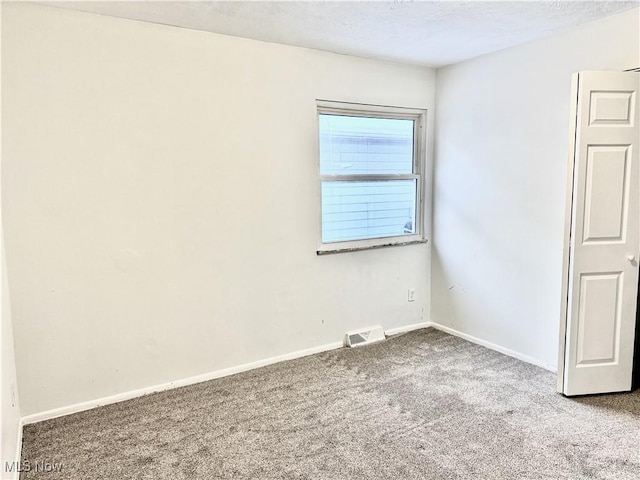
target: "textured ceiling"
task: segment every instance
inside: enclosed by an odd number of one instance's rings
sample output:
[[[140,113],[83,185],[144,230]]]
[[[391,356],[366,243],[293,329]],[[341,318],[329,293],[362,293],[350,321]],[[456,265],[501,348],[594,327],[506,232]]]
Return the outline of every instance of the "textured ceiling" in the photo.
[[[277,2],[273,1],[83,1],[39,2],[61,7],[150,22],[170,25],[371,58],[438,67],[509,47],[640,5],[639,0],[631,1],[417,1],[336,2],[330,1]]]

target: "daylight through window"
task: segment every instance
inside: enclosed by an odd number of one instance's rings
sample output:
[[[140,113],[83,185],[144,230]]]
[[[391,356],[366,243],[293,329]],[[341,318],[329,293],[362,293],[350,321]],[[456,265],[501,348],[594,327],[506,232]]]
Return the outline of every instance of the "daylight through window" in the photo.
[[[421,239],[422,231],[421,218],[421,203],[423,160],[423,127],[425,112],[422,110],[348,104],[333,102],[318,102],[319,126],[319,143],[322,209],[322,250],[329,251],[404,243]]]

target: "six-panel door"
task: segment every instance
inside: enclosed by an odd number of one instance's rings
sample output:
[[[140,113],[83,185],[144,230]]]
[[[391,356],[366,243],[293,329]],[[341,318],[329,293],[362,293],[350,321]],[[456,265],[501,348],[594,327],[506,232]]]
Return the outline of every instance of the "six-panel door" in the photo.
[[[563,394],[570,395],[627,391],[631,388],[638,279],[638,257],[640,249],[640,171],[638,159],[638,89],[640,73],[585,72],[579,74],[578,87],[571,230],[571,247],[569,259],[567,322]]]

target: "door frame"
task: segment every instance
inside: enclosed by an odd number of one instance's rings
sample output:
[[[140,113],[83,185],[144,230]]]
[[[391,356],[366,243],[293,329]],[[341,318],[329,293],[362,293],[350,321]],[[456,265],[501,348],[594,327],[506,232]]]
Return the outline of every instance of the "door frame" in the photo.
[[[573,215],[575,170],[575,157],[577,124],[578,120],[577,113],[579,94],[579,73],[573,73],[571,77],[569,144],[567,163],[567,181],[565,201],[565,224],[563,246],[562,279],[561,292],[560,325],[557,376],[557,391],[562,393],[564,389],[565,357],[566,343],[568,300],[568,292],[570,272],[571,228]]]

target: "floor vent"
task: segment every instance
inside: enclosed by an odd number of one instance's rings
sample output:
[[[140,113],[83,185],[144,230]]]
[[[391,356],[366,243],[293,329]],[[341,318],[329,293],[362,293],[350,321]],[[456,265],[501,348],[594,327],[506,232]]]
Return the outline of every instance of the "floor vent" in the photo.
[[[377,326],[362,330],[351,332],[347,332],[345,338],[345,343],[347,347],[353,347],[365,345],[384,340],[386,338],[382,327]]]

